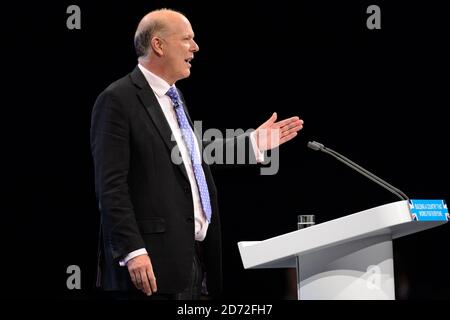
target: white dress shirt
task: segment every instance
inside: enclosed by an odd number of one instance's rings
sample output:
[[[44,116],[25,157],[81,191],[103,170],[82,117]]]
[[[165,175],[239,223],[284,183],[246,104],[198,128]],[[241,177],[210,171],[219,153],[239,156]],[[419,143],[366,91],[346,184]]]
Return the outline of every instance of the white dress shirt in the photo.
[[[191,160],[188,149],[182,135],[178,122],[175,110],[171,100],[166,94],[171,86],[164,80],[151,72],[140,64],[137,65],[144,75],[155,95],[161,107],[172,133],[172,140],[174,138],[181,154],[182,160],[186,170],[190,184],[194,210],[195,232],[194,236],[196,241],[203,241],[206,235],[209,224],[205,217],[202,206],[199,192],[193,169]],[[139,255],[147,254],[146,248],[141,248],[130,253],[123,259],[119,262],[121,266],[125,266],[129,260]],[[255,156],[258,162],[264,161],[263,153],[258,150],[254,134],[250,134],[251,141]],[[195,150],[201,160],[200,149],[199,151],[197,138],[194,134],[195,144],[194,142]]]

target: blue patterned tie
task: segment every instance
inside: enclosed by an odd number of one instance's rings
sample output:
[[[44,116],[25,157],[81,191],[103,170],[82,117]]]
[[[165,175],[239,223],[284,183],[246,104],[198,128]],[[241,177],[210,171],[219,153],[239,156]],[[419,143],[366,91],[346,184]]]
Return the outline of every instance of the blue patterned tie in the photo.
[[[204,173],[199,156],[195,149],[195,141],[193,132],[184,110],[183,105],[176,88],[172,85],[166,94],[171,100],[175,109],[179,126],[181,130],[183,138],[187,146],[190,156],[201,200],[201,202],[207,221],[210,223],[212,209],[207,185]]]

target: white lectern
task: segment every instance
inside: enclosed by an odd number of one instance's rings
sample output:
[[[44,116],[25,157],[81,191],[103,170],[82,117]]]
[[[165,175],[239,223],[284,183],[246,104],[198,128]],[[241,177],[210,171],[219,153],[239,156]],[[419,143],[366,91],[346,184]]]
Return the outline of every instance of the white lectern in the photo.
[[[392,240],[403,236],[441,225],[448,221],[414,221],[410,212],[408,201],[404,200],[387,204],[319,224],[262,241],[239,242],[238,245],[242,261],[245,269],[264,268],[296,268],[298,259],[298,272],[301,276],[297,279],[298,299],[395,299]]]

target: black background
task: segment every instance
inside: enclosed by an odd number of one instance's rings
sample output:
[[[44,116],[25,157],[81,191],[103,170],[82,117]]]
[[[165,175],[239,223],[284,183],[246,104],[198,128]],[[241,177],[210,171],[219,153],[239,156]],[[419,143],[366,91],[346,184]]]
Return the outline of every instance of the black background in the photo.
[[[296,139],[280,148],[280,170],[276,176],[261,176],[257,168],[215,171],[223,223],[225,298],[287,298],[288,280],[285,270],[243,270],[237,246],[237,241],[260,240],[295,230],[297,214],[315,214],[318,223],[397,200],[394,196],[331,158],[305,148],[308,140],[317,140],[349,157],[404,191],[412,198],[449,199],[448,130],[449,80],[448,19],[440,1],[389,1],[312,1],[208,1],[141,1],[99,2],[95,1],[12,3],[3,6],[2,15],[2,102],[3,160],[2,253],[3,285],[11,297],[61,298],[66,299],[103,298],[102,294],[93,289],[98,221],[89,140],[90,114],[97,95],[109,84],[132,70],[136,64],[133,43],[134,31],[141,17],[153,9],[167,7],[182,11],[191,21],[200,50],[193,62],[191,78],[176,83],[184,93],[193,119],[203,120],[203,128],[255,128],[276,111],[281,118],[297,115],[305,120],[304,129]],[[397,299],[450,299],[448,245],[449,225],[394,240]],[[72,264],[80,266],[82,273],[82,290],[69,291],[66,287],[66,268]],[[366,8],[373,3],[381,7],[382,30],[368,30]],[[81,7],[81,30],[68,30],[66,8],[73,3]]]

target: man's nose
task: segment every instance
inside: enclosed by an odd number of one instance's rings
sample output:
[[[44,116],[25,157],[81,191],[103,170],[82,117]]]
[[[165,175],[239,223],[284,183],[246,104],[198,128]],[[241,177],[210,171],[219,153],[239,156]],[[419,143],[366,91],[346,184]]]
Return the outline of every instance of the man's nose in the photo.
[[[192,50],[194,52],[195,52],[199,51],[199,47],[197,43],[193,40],[192,41],[192,45],[193,43]]]

